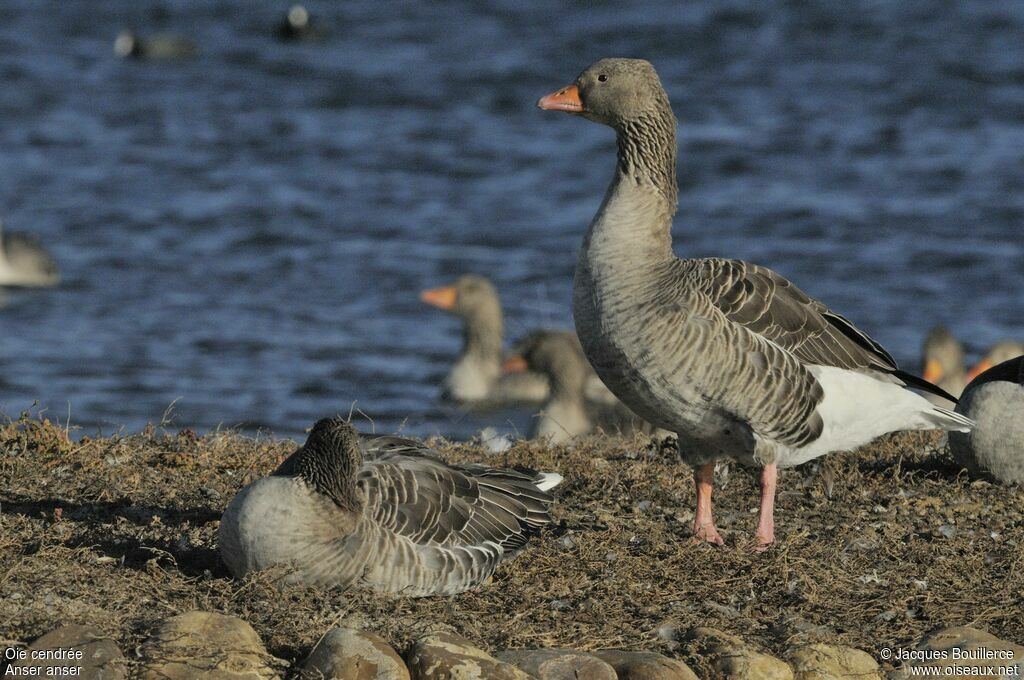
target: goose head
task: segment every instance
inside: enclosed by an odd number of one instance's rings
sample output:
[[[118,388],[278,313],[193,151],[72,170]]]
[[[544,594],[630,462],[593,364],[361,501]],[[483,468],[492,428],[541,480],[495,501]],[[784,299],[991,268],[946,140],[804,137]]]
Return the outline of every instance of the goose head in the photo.
[[[937,385],[947,378],[955,378],[964,373],[964,352],[961,343],[944,327],[938,326],[931,329],[925,339],[922,350],[922,373],[925,380]]]
[[[420,298],[422,302],[446,311],[468,321],[479,319],[501,318],[500,304],[497,292],[493,284],[485,277],[473,274],[466,274],[447,286],[421,291]]]
[[[676,119],[665,90],[653,66],[643,59],[607,58],[596,62],[581,73],[575,82],[540,99],[537,104],[540,109],[568,112],[611,127],[616,131],[618,170],[615,181],[626,180],[625,184],[632,184],[646,188],[652,186],[663,195],[663,204],[649,213],[650,222],[659,230],[669,231],[671,218],[677,208],[678,188],[676,176]],[[670,246],[670,237],[666,235],[662,245]]]
[[[549,378],[553,393],[582,397],[588,373],[587,363],[576,336],[570,332],[542,331],[533,332],[525,336],[515,343],[512,354],[503,363],[503,372],[512,373],[531,370],[544,375]]]
[[[970,382],[976,377],[994,367],[1024,354],[1024,344],[1014,341],[1002,341],[991,347],[982,359],[967,373],[967,381]]]
[[[668,97],[652,64],[644,59],[605,58],[596,62],[582,72],[573,83],[541,98],[537,103],[538,107],[545,110],[561,111],[580,115],[590,120],[617,128],[625,123],[641,121],[649,114],[656,114],[670,109]]]

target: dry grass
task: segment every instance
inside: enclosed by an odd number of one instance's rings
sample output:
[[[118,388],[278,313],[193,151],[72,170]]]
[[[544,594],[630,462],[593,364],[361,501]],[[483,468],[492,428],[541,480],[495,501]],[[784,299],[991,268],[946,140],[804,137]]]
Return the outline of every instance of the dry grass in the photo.
[[[1019,489],[971,481],[956,468],[933,436],[906,434],[884,439],[867,448],[783,473],[777,515],[781,544],[764,555],[747,551],[755,520],[755,481],[747,471],[734,470],[716,498],[720,528],[731,546],[721,549],[690,543],[693,496],[688,470],[675,463],[667,450],[647,443],[594,437],[571,449],[522,443],[497,459],[473,446],[440,444],[451,460],[484,460],[560,471],[567,479],[558,492],[557,524],[480,590],[451,598],[408,599],[368,593],[297,589],[278,594],[266,576],[239,582],[231,581],[216,551],[216,529],[223,506],[244,483],[271,470],[296,444],[219,432],[200,437],[189,431],[169,435],[151,428],[142,434],[76,442],[58,425],[25,416],[0,428],[0,638],[27,641],[65,622],[92,623],[115,637],[127,654],[165,617],[199,608],[237,615],[252,624],[273,654],[291,660],[302,657],[331,624],[343,620],[378,632],[400,648],[428,629],[451,629],[491,649],[555,646],[583,648],[622,647],[680,653],[668,632],[700,624],[719,628],[780,654],[793,642],[817,637],[873,651],[906,643],[939,626],[972,623],[1006,639],[1023,642],[1024,497]]]

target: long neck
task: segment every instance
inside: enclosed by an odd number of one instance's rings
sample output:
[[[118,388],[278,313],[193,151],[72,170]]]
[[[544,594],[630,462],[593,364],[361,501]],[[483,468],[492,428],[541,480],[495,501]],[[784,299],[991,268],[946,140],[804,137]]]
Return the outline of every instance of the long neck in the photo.
[[[551,395],[553,400],[568,402],[583,402],[586,373],[584,369],[573,362],[566,361],[565,363],[551,367],[548,373],[551,387]]]
[[[590,421],[587,412],[584,394],[585,368],[577,362],[575,357],[560,356],[555,364],[547,366],[544,372],[548,376],[551,387],[551,394],[544,406],[542,418],[538,423],[536,436],[553,436],[557,442],[584,433],[590,430]]]
[[[486,361],[499,362],[502,353],[503,331],[503,321],[500,309],[492,309],[488,308],[475,311],[473,315],[466,318],[463,328],[463,355],[475,359]]]
[[[325,444],[308,442],[280,466],[275,474],[298,475],[319,492],[331,498],[339,507],[353,511],[359,511],[365,501],[356,485],[357,472],[362,463],[362,457],[357,444],[349,440],[342,443]]]
[[[589,257],[613,265],[617,263],[630,267],[673,257],[671,238],[672,219],[677,209],[678,191],[676,176],[676,121],[668,104],[628,122],[623,122],[616,127],[618,148],[616,174],[589,231],[584,245]]]
[[[671,214],[675,213],[678,200],[678,188],[676,176],[677,156],[676,119],[666,100],[663,105],[632,120],[620,122],[616,127],[617,137],[617,180],[628,179],[640,186],[650,186],[662,195]]]

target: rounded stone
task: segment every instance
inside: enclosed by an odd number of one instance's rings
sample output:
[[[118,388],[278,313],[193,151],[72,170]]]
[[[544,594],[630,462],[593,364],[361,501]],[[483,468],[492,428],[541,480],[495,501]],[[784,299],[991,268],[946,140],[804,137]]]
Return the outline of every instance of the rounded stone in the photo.
[[[593,651],[593,655],[612,666],[620,680],[698,680],[698,676],[684,663],[654,652],[640,651],[610,650]]]
[[[532,680],[530,676],[515,666],[498,660],[460,636],[447,633],[435,633],[419,639],[413,646],[408,656],[408,666],[413,680]]]
[[[965,626],[942,629],[927,636],[917,646],[917,650],[933,652],[945,657],[909,664],[917,668],[926,667],[935,669],[939,675],[956,676],[964,677],[967,673],[980,674],[990,674],[1008,676],[1001,669],[1015,666],[1017,678],[1024,672],[1024,646],[998,638],[982,630]]]
[[[328,632],[314,648],[303,664],[304,672],[329,680],[410,680],[409,672],[400,656],[385,640],[371,633],[350,628],[335,628]]]
[[[514,665],[540,680],[576,680],[580,678],[591,680],[617,680],[617,674],[612,666],[591,654],[572,650],[552,649],[537,649],[533,650],[511,650],[498,653],[496,657],[501,660]]]
[[[767,680],[794,680],[793,672],[788,664],[770,655],[758,651],[738,637],[712,628],[700,627],[689,630],[685,637],[691,666],[697,668],[706,667],[719,677],[737,680],[751,678]]]
[[[139,677],[143,680],[188,680],[194,678],[209,680],[261,680],[280,677],[274,666],[280,661],[268,654],[256,633],[249,624],[235,617],[208,612],[194,611],[166,619],[142,646],[140,651],[142,659]]]
[[[851,647],[820,644],[810,644],[790,650],[789,657],[796,680],[831,680],[835,678],[857,677],[866,680],[881,680],[882,676],[878,663],[866,652]]]

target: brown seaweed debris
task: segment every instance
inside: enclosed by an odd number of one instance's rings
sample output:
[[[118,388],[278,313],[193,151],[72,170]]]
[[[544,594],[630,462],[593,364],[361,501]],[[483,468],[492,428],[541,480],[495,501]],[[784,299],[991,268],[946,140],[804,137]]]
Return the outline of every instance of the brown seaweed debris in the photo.
[[[680,649],[671,632],[698,625],[716,627],[779,654],[797,639],[816,638],[868,650],[911,644],[932,628],[957,624],[977,625],[1004,639],[1024,640],[1020,593],[1024,592],[1024,498],[1018,489],[972,481],[956,467],[935,436],[911,433],[888,437],[862,449],[785,471],[780,480],[779,543],[764,555],[751,554],[745,541],[755,519],[755,481],[749,472],[734,468],[718,494],[719,524],[729,546],[690,545],[693,493],[690,471],[645,439],[625,440],[596,436],[570,447],[523,442],[497,457],[473,446],[434,442],[451,461],[481,460],[561,472],[567,480],[557,489],[556,526],[534,541],[525,554],[501,567],[489,585],[457,597],[414,599],[363,592],[296,588],[279,593],[267,574],[233,582],[215,549],[217,524],[227,502],[247,481],[271,471],[296,443],[219,431],[200,436],[148,428],[144,433],[74,441],[62,426],[26,415],[0,427],[0,639],[27,641],[65,622],[97,625],[130,651],[165,617],[197,609],[233,614],[251,623],[273,654],[290,660],[301,659],[331,625],[343,621],[378,633],[400,649],[426,630],[452,630],[489,650],[542,647],[650,649],[671,655]]]

